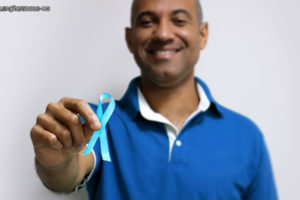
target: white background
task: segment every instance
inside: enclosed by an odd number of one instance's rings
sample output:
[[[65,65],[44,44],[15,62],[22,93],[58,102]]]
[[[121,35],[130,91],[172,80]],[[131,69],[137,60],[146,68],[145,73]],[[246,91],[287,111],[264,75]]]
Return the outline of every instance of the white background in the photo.
[[[43,187],[35,172],[33,161],[34,156],[29,135],[30,129],[34,125],[36,116],[43,112],[48,102],[54,102],[65,96],[80,98],[96,103],[100,93],[109,92],[117,99],[121,97],[131,79],[139,74],[138,68],[126,47],[124,39],[124,28],[129,25],[129,12],[131,0],[86,0],[54,0],[24,1],[0,0],[1,6],[20,5],[33,5],[51,6],[51,12],[0,13],[0,83],[1,161],[0,170],[1,176],[0,191],[1,199],[86,199],[85,189],[76,195],[69,196],[53,194]],[[202,0],[204,15],[210,26],[210,36],[207,48],[202,53],[196,68],[196,74],[206,81],[216,99],[224,105],[248,116],[256,122],[264,133],[271,156],[280,199],[297,200],[300,195],[299,181],[300,177],[299,112],[299,75],[300,29],[299,24],[300,14],[299,10],[300,4],[298,0]]]

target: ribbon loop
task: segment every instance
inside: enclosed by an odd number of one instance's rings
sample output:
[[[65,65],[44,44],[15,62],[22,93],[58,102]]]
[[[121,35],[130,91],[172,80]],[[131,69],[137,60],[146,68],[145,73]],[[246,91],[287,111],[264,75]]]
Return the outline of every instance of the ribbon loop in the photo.
[[[104,93],[100,95],[99,103],[97,109],[97,116],[100,121],[101,125],[101,129],[95,131],[92,136],[87,146],[87,147],[83,153],[83,155],[89,154],[92,150],[94,147],[96,143],[98,138],[100,139],[100,146],[102,159],[105,161],[111,161],[108,144],[106,131],[105,127],[114,110],[115,106],[115,102],[111,95],[107,93]],[[104,113],[103,114],[102,106],[101,102],[106,98],[110,98],[110,101]]]

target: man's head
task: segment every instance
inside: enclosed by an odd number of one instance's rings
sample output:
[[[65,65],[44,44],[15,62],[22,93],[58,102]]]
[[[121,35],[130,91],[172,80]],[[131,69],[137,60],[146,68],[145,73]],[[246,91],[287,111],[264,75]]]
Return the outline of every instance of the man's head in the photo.
[[[193,76],[194,68],[199,56],[200,51],[205,47],[208,35],[208,23],[202,23],[202,13],[200,3],[196,0],[134,0],[132,7],[132,20],[131,18],[132,27],[126,29],[126,39],[129,50],[133,53],[135,59],[141,70],[142,79],[146,80],[161,87],[170,87],[183,81],[189,77]]]

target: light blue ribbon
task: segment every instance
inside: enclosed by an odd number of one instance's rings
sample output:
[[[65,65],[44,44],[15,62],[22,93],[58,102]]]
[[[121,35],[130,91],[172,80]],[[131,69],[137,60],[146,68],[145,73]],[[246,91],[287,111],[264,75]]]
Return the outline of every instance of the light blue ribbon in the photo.
[[[108,145],[107,138],[106,130],[105,127],[114,110],[115,106],[115,102],[111,95],[107,93],[104,93],[100,95],[99,104],[98,103],[97,113],[96,113],[100,121],[101,125],[101,129],[94,132],[89,142],[87,147],[83,153],[83,155],[89,154],[92,150],[97,141],[98,137],[100,140],[100,144],[102,159],[105,161],[111,161]],[[110,101],[104,113],[103,113],[102,109],[102,105],[101,103],[105,98],[110,98]]]

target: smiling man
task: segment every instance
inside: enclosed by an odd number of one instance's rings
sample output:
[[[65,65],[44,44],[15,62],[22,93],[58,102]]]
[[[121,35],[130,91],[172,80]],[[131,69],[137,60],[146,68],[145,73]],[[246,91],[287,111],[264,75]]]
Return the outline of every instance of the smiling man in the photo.
[[[193,1],[161,1],[156,0],[152,1],[135,1],[132,8],[132,28],[126,28],[126,37],[128,46],[141,70],[141,76],[140,85],[142,92],[150,106],[154,111],[163,115],[179,129],[180,129],[188,117],[196,110],[199,103],[199,97],[195,86],[194,71],[194,67],[198,59],[200,50],[204,48],[208,37],[208,27],[207,23],[202,23],[202,17],[198,17],[197,13],[197,4]]]
[[[46,112],[38,116],[36,125],[32,128],[31,135],[36,155],[36,167],[41,180],[49,189],[60,192],[70,192],[86,185],[90,199],[203,199],[238,200],[242,199],[263,200],[277,199],[276,191],[270,161],[263,137],[256,125],[247,118],[224,107],[215,101],[205,83],[194,75],[194,67],[198,60],[201,50],[205,48],[208,36],[208,24],[203,22],[201,6],[197,0],[134,0],[132,6],[131,28],[126,28],[126,39],[128,47],[141,71],[141,76],[132,80],[123,98],[116,102],[116,108],[106,127],[107,131],[112,162],[102,162],[99,144],[96,144],[92,154],[82,155],[84,148],[94,131],[102,127],[95,114],[97,106],[78,99],[62,98],[59,102],[48,104]],[[79,114],[84,119],[85,123],[80,122]]]

